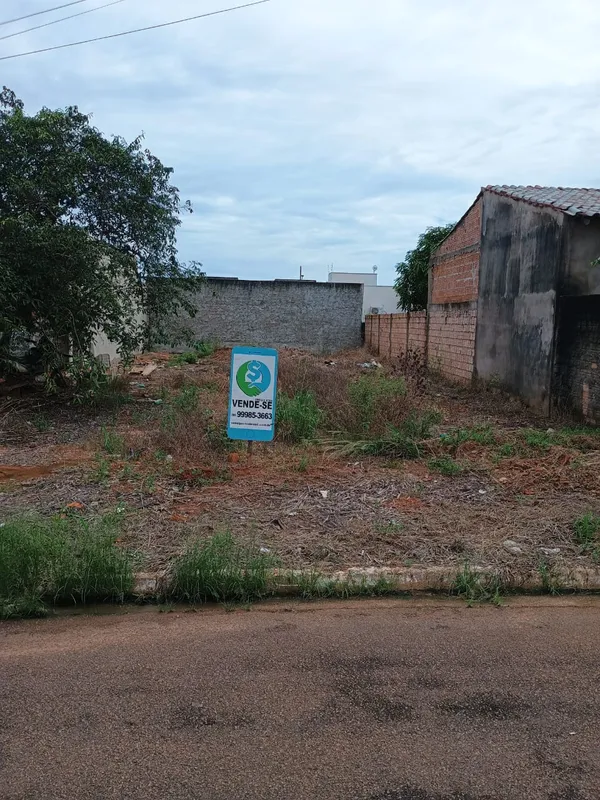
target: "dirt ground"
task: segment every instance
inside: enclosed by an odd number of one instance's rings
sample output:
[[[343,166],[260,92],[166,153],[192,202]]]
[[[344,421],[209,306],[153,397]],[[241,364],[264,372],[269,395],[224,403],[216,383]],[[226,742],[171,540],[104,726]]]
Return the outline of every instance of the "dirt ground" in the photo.
[[[566,420],[550,422],[498,391],[456,387],[412,369],[406,377],[411,400],[417,408],[437,408],[444,418],[414,461],[376,457],[344,457],[324,451],[321,445],[292,445],[281,442],[256,446],[250,462],[244,445],[228,447],[221,435],[227,402],[229,350],[223,349],[195,364],[174,365],[165,354],[150,354],[138,360],[136,373],[128,376],[131,401],[115,410],[90,411],[36,394],[0,399],[0,521],[20,512],[63,513],[71,503],[83,514],[95,514],[120,508],[124,519],[123,544],[138,552],[148,570],[164,568],[191,535],[208,536],[223,529],[275,552],[285,567],[330,570],[353,566],[399,566],[470,563],[508,571],[554,565],[590,566],[597,560],[599,549],[584,549],[574,539],[573,522],[583,514],[600,512],[600,437],[590,430],[562,436]],[[160,439],[168,398],[190,386],[197,386],[201,413],[205,413],[208,434],[198,437],[198,415],[180,427],[177,440]],[[284,350],[280,355],[283,370],[307,363],[335,374],[358,376],[367,372],[360,364],[373,358],[365,350],[346,353],[330,359]],[[458,429],[486,430],[489,441],[466,440],[447,447],[445,436]],[[449,456],[458,466],[458,474],[442,474],[432,466],[432,459]],[[150,362],[159,365],[149,377],[142,377],[139,369]],[[401,375],[403,364],[385,368]]]

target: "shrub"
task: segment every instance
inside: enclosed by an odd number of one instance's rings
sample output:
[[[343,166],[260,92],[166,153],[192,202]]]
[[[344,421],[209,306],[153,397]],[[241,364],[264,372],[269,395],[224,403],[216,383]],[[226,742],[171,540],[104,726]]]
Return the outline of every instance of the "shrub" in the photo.
[[[193,346],[196,353],[200,358],[208,357],[214,354],[217,348],[217,344],[213,342],[207,341],[196,341]]]
[[[274,559],[268,553],[263,553],[257,548],[245,546],[235,541],[231,533],[220,533],[206,541],[196,540],[191,542],[174,562],[171,589],[173,596],[177,599],[189,602],[199,602],[214,601],[219,602],[246,601],[263,597],[268,593],[268,570],[274,566]]]
[[[283,393],[278,393],[276,412],[276,418],[277,432],[280,439],[290,442],[298,442],[314,438],[317,430],[323,418],[323,413],[317,404],[314,394],[308,391],[302,391],[291,397]]]
[[[66,377],[73,389],[72,402],[78,405],[113,407],[125,404],[131,400],[127,377],[123,375],[110,375],[102,362],[94,356],[79,355],[72,358],[65,372]],[[46,387],[52,391],[57,391],[58,385],[49,378],[50,382]]]

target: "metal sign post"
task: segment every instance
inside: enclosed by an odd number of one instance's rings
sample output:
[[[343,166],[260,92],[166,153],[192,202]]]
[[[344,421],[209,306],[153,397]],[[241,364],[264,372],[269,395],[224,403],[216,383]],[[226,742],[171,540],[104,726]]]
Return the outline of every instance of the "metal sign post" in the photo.
[[[275,349],[243,347],[236,347],[232,349],[231,361],[230,388],[227,433],[230,439],[248,441],[248,458],[252,453],[252,441],[272,441],[274,437],[275,423],[278,353]]]

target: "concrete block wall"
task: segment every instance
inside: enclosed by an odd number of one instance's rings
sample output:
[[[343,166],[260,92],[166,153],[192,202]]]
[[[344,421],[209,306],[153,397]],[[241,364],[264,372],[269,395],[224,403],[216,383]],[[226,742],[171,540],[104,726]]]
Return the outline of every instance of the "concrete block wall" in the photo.
[[[427,313],[419,312],[367,316],[365,323],[365,342],[368,348],[374,353],[385,359],[400,358],[409,351],[416,351],[425,356],[427,336]]]
[[[198,313],[192,318],[181,311],[168,325],[175,335],[182,328],[190,329],[197,340],[212,340],[224,345],[238,345],[299,348],[325,353],[362,346],[362,322],[363,288],[361,284],[323,283],[307,281],[252,281],[222,278],[207,278],[202,287],[192,298]]]
[[[476,304],[461,304],[457,307],[439,307],[430,309],[427,359],[429,368],[441,372],[445,377],[458,382],[470,382],[474,374],[475,342],[477,323],[477,309]]]

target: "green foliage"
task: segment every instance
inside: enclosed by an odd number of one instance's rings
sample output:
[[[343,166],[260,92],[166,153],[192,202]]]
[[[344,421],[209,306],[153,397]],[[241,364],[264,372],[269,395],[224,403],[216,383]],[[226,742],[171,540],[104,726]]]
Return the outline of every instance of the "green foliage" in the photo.
[[[520,432],[528,446],[539,450],[546,451],[554,444],[558,443],[556,437],[550,432],[532,429],[528,429]]]
[[[515,445],[509,443],[505,443],[499,447],[497,452],[498,458],[510,458],[516,455],[517,449]]]
[[[221,602],[244,602],[266,596],[269,592],[268,587],[268,572],[274,565],[273,557],[253,547],[245,546],[237,542],[230,533],[215,534],[210,540],[198,540],[191,542],[174,562],[171,591],[174,598],[193,603],[210,601]]]
[[[396,265],[397,278],[394,285],[398,298],[398,307],[406,311],[418,311],[426,308],[428,299],[428,275],[430,259],[437,248],[453,229],[455,225],[449,224],[444,226],[430,227],[420,235],[415,249],[407,252],[404,261]]]
[[[217,348],[217,344],[214,342],[201,340],[194,343],[193,346],[196,353],[200,358],[211,357],[209,356],[213,355]]]
[[[496,437],[494,432],[490,426],[476,426],[472,428],[455,428],[441,435],[440,438],[443,444],[451,448],[456,448],[461,444],[467,442],[475,442],[485,446],[494,445],[496,442]]]
[[[292,397],[280,392],[277,398],[276,416],[277,436],[284,441],[297,442],[313,439],[323,418],[323,413],[317,404],[314,394],[309,391],[302,391],[297,393]]]
[[[356,414],[360,430],[363,434],[369,432],[378,414],[380,406],[388,400],[406,396],[406,383],[402,377],[390,378],[383,374],[376,373],[361,376],[355,381],[349,384],[348,389],[349,400]]]
[[[462,472],[462,467],[448,455],[444,455],[437,458],[433,458],[427,463],[430,470],[446,476],[456,476]]]
[[[131,557],[114,543],[119,534],[119,523],[116,515],[108,515],[89,521],[77,515],[69,515],[65,518],[32,516],[11,518],[0,529],[0,617],[37,616],[46,612],[46,602],[84,602],[122,599],[133,590],[133,570]]]
[[[490,602],[496,605],[502,605],[502,595],[505,591],[502,581],[497,575],[472,569],[468,562],[465,562],[462,568],[457,574],[450,590],[450,594],[463,598],[470,604],[477,602]]]
[[[38,349],[46,370],[54,375],[61,369],[70,346],[78,353],[86,354],[100,329],[116,344],[124,357],[148,341],[150,330],[138,312],[146,310],[156,339],[165,339],[165,320],[182,307],[192,314],[196,313],[187,293],[197,288],[203,276],[197,264],[183,265],[177,261],[176,232],[182,211],[191,211],[189,204],[181,203],[178,189],[170,184],[172,171],[142,146],[142,136],[129,143],[119,137],[105,138],[75,106],[55,111],[45,108],[33,116],[26,115],[22,102],[6,87],[0,96],[0,341],[6,354],[10,332],[22,331]],[[2,355],[0,365],[6,369],[9,359]]]
[[[588,513],[575,520],[573,527],[574,533],[574,538],[577,544],[581,547],[583,552],[593,549],[597,543],[600,532],[600,515],[592,513]]]
[[[187,364],[195,364],[198,362],[199,358],[198,354],[194,351],[189,351],[173,355],[169,360],[170,364],[177,366],[183,366]]]

